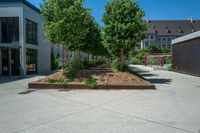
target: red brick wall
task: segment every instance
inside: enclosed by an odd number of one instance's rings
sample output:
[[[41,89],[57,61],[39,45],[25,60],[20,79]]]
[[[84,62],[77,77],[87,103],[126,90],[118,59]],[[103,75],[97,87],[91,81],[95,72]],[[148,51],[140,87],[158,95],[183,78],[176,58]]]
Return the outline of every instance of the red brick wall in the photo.
[[[173,60],[172,62],[174,71],[175,71],[179,72],[193,75],[198,76],[200,76],[200,38],[198,38],[184,42],[178,43],[173,45]]]

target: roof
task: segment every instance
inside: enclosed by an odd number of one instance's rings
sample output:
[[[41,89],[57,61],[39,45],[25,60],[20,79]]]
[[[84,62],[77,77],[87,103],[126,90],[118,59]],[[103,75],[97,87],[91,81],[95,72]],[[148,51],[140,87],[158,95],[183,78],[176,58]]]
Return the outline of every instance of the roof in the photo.
[[[36,7],[27,1],[25,0],[0,0],[0,4],[4,3],[2,4],[16,3],[21,3],[25,4],[25,5],[39,13],[40,13],[40,9]]]
[[[192,33],[178,38],[173,40],[172,39],[172,44],[176,44],[182,42],[183,42],[197,38],[200,38],[200,31],[199,31]]]
[[[145,21],[149,27],[147,34],[157,34],[159,36],[181,36],[186,35],[193,32],[198,31],[200,30],[200,20],[194,20],[190,19],[192,20],[151,20]]]

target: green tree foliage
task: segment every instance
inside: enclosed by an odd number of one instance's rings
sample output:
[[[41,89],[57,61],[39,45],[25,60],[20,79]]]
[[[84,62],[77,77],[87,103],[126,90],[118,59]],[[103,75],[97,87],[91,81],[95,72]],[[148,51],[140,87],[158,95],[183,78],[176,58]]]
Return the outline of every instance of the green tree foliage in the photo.
[[[63,45],[67,47],[71,47],[73,48],[80,47],[77,45],[81,45],[88,31],[87,27],[84,25],[86,25],[89,14],[87,10],[83,8],[82,4],[83,4],[82,0],[50,0],[46,1],[43,1],[43,3],[41,7],[42,9],[41,11],[46,21],[44,25],[45,32],[47,36],[49,41],[53,43],[58,43]]]
[[[124,55],[127,55],[131,48],[135,47],[137,43],[141,41],[144,37],[144,32],[145,32],[147,28],[145,24],[143,23],[142,18],[144,15],[144,13],[134,1],[130,0],[111,0],[111,2],[106,5],[105,8],[105,12],[103,18],[103,22],[105,23],[104,36],[104,43],[106,47],[112,56],[113,58],[117,58],[120,59],[121,69],[123,65]]]
[[[80,62],[80,51],[83,51],[87,53],[98,54],[104,53],[100,50],[103,47],[102,42],[101,32],[100,28],[91,15],[90,10],[83,7],[83,0],[44,0],[42,5],[41,6],[42,11],[41,11],[46,21],[44,25],[44,29],[47,36],[48,41],[52,42],[54,44],[61,44],[63,45],[65,49],[72,50],[77,50],[77,54],[76,57],[78,62]]]
[[[148,53],[162,53],[162,50],[159,46],[159,45],[153,43],[149,45],[148,49]]]
[[[151,43],[148,48],[147,51],[148,49],[148,53],[169,53],[172,51],[170,49],[166,48],[162,48],[157,44],[155,43]]]
[[[89,53],[96,56],[104,56],[107,52],[107,51],[103,45],[102,35],[101,32],[101,28],[96,22],[93,17],[91,17],[88,22],[88,29],[89,29],[85,39],[85,42],[82,48],[83,51],[87,53]]]

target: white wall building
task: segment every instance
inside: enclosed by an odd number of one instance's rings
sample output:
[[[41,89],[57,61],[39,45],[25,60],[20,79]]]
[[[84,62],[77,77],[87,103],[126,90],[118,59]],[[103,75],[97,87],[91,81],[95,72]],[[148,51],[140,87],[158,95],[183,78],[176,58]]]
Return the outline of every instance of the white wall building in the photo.
[[[50,57],[51,53],[51,46],[45,43],[45,37],[43,33],[42,27],[44,20],[40,13],[39,9],[38,9],[25,0],[1,0],[0,3],[0,75],[25,75],[50,71],[51,67],[51,61]]]
[[[147,32],[146,33],[146,37],[145,39],[141,41],[141,49],[148,48],[152,43],[155,44],[159,45],[162,48],[166,48],[171,49],[172,47],[172,40],[177,38],[194,32],[200,30],[200,20],[193,20],[192,18],[189,20],[153,20],[143,21],[147,24],[148,28]]]

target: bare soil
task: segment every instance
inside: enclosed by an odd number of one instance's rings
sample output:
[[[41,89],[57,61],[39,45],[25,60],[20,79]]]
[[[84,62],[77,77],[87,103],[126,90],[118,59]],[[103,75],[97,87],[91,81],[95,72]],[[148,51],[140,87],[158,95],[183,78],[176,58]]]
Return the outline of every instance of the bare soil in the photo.
[[[68,83],[71,84],[85,84],[85,80],[89,77],[91,76],[95,78],[97,82],[97,85],[151,85],[151,83],[146,80],[143,79],[133,74],[127,72],[113,71],[107,66],[103,65],[91,70],[85,70],[79,71],[76,75],[76,80],[72,82]],[[48,79],[58,79],[62,78],[66,80],[67,80],[67,77],[64,76],[61,71],[50,75],[45,78],[40,80],[39,82],[42,82],[47,83],[48,81]]]

